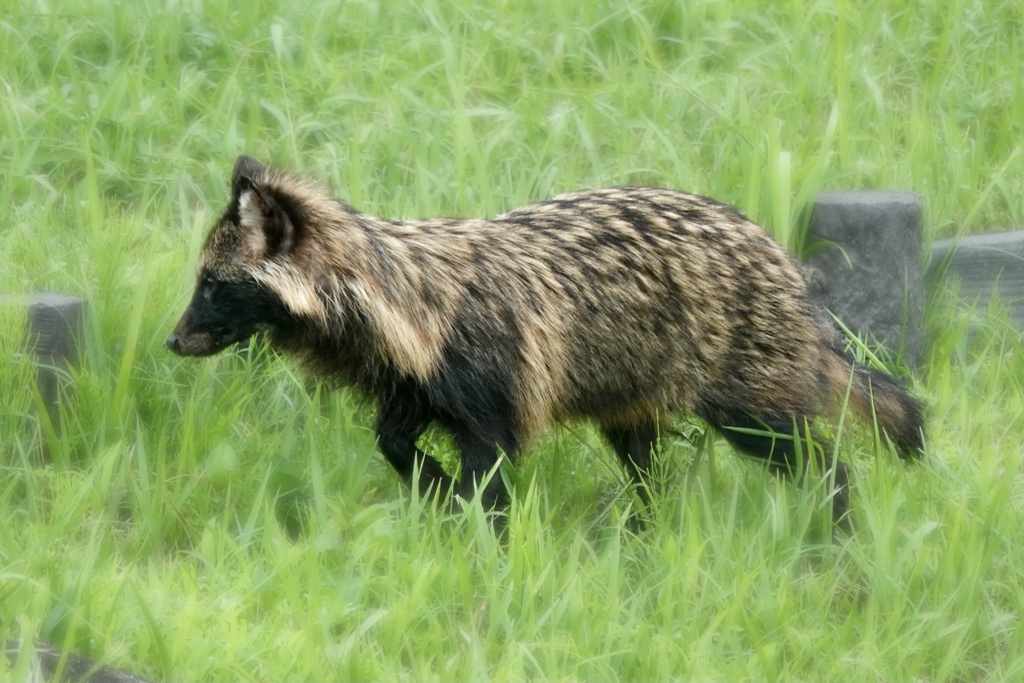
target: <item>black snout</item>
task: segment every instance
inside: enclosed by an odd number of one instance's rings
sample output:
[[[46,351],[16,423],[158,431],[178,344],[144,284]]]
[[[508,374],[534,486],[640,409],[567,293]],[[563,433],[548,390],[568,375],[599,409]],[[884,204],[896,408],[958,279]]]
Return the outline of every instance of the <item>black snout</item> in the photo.
[[[166,347],[175,354],[188,357],[211,356],[232,345],[247,339],[259,330],[278,326],[278,322],[287,317],[284,307],[277,298],[251,278],[240,281],[214,280],[206,274],[200,280],[189,304],[175,328],[165,340]]]

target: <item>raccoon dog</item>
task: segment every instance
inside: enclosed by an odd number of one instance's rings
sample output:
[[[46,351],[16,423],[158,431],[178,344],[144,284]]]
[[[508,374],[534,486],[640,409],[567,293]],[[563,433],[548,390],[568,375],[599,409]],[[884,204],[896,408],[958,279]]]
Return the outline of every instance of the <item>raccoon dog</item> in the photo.
[[[423,492],[438,487],[469,497],[503,452],[510,457],[545,426],[580,418],[594,419],[647,501],[647,483],[660,422],[676,414],[695,414],[714,427],[739,451],[761,458],[779,471],[791,471],[803,457],[795,439],[818,416],[835,419],[848,394],[851,412],[876,423],[904,458],[918,456],[923,444],[921,408],[898,383],[880,372],[851,363],[829,314],[809,296],[807,285],[787,252],[735,209],[706,198],[662,189],[623,187],[571,193],[517,209],[491,220],[453,219],[394,221],[366,215],[335,199],[321,185],[242,156],[234,164],[229,205],[210,232],[200,257],[195,294],[166,345],[182,356],[207,356],[264,331],[273,346],[295,355],[316,374],[354,385],[378,399],[377,436],[381,453],[410,486],[416,468]],[[461,453],[461,477],[455,483],[436,460],[417,446],[417,439],[432,422],[451,432]],[[841,524],[847,512],[847,474],[827,445],[810,456],[834,473],[833,516]],[[485,505],[501,504],[508,497],[498,476],[480,494]]]

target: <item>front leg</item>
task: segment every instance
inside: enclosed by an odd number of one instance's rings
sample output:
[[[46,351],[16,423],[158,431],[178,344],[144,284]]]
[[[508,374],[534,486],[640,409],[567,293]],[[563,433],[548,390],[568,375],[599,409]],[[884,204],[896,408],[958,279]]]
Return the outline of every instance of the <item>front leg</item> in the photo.
[[[454,492],[466,501],[479,491],[484,509],[503,508],[508,504],[508,493],[498,472],[493,472],[486,488],[480,489],[481,482],[497,465],[500,452],[507,457],[514,457],[517,446],[517,441],[512,424],[504,425],[499,423],[487,426],[475,425],[475,428],[465,424],[453,425],[452,429],[461,453],[461,476]]]
[[[446,493],[452,481],[436,459],[417,448],[416,441],[434,419],[433,408],[412,381],[397,381],[380,394],[376,429],[379,450],[402,478],[411,488],[415,467],[419,468],[419,490],[422,495],[427,496],[432,488]]]

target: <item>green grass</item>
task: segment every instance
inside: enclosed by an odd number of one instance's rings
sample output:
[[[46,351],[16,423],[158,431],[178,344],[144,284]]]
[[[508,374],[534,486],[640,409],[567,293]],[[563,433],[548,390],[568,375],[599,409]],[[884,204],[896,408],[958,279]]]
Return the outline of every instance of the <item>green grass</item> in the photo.
[[[548,433],[509,474],[518,484],[505,539],[496,538],[479,507],[448,516],[403,490],[374,448],[371,405],[349,391],[328,391],[263,350],[185,362],[166,353],[161,343],[186,303],[201,239],[223,202],[232,160],[241,152],[318,175],[353,205],[389,216],[490,215],[563,190],[621,183],[648,183],[695,191],[733,203],[796,248],[807,206],[819,190],[871,187],[917,191],[926,199],[928,240],[1024,223],[1024,5],[1018,2],[720,2],[309,2],[299,10],[269,3],[11,0],[0,17],[0,292],[54,290],[90,299],[85,358],[64,404],[59,437],[38,424],[16,312],[0,311],[0,369],[0,638],[39,639],[162,680],[735,680],[1011,680],[1024,678],[1024,526],[1024,347],[997,304],[982,301],[966,313],[939,297],[929,304],[930,349],[916,390],[929,404],[929,458],[907,469],[861,434],[845,436],[841,447],[855,474],[855,536],[830,544],[821,491],[777,481],[715,441],[703,458],[684,440],[667,438],[667,486],[650,530],[635,536],[625,522],[632,501],[611,453],[584,424]],[[27,649],[12,667],[0,659],[0,679],[24,680],[31,664]]]

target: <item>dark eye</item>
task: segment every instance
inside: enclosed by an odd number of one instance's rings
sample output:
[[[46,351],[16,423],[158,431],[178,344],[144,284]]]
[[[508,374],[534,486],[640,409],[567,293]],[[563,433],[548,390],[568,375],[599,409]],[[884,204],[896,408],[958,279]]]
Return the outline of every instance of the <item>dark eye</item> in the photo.
[[[211,301],[216,293],[219,284],[218,280],[214,279],[213,277],[207,276],[203,281],[201,285],[201,292],[204,300]]]

